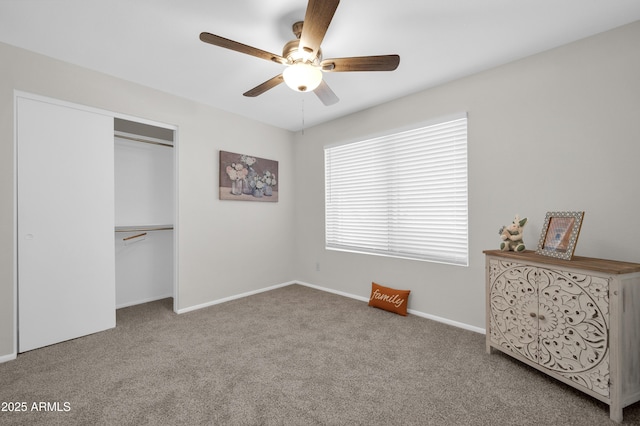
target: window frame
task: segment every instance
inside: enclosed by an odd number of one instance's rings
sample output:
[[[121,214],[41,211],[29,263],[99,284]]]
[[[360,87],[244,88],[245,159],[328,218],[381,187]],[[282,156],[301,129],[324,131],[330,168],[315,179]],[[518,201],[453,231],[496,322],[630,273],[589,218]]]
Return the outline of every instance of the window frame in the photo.
[[[378,134],[324,146],[325,196],[325,249],[339,251],[448,264],[469,267],[468,166],[468,117],[466,112],[417,123]],[[455,162],[457,171],[464,171],[463,176],[457,176],[451,181],[454,186],[444,191],[450,191],[452,208],[456,212],[452,220],[447,219],[437,224],[424,225],[431,219],[446,217],[435,213],[434,218],[425,213],[425,199],[434,199],[434,194],[419,197],[417,201],[422,209],[418,215],[408,215],[400,210],[407,209],[407,197],[415,198],[408,191],[412,183],[402,183],[403,179],[407,180],[407,172],[399,173],[397,178],[393,173],[400,170],[399,163],[416,147],[426,151],[433,146],[444,147],[446,142],[434,142],[437,138],[432,135],[425,143],[410,140],[416,133],[418,138],[424,138],[427,133],[451,126],[462,130],[453,130],[450,136],[449,149],[460,151],[455,154],[447,153],[444,163],[445,168],[450,167],[447,162]],[[359,163],[349,160],[346,153],[352,148],[354,153],[361,149],[370,157],[381,157],[366,160],[370,167],[379,166],[383,160],[390,165],[380,172],[389,178],[381,181],[375,180],[375,185],[383,185],[378,189],[388,199],[380,201],[381,196],[375,199],[374,204],[387,205],[386,210],[396,210],[386,213],[373,209],[369,217],[381,216],[367,231],[362,226],[362,213],[359,222],[356,213],[350,219],[349,204],[356,210],[363,206],[357,202],[359,196],[348,192],[352,190],[370,191],[358,182],[352,184],[341,182],[344,193],[340,194],[336,185],[340,178],[331,179],[340,173],[340,167],[359,167]],[[425,243],[417,240],[412,242],[407,229],[419,230],[430,229],[438,231],[432,234],[433,243]],[[369,240],[345,243],[351,236],[346,233],[360,227],[362,232],[380,234],[372,237],[372,244],[368,245]],[[341,221],[356,223],[349,231],[344,231],[341,238],[336,237]],[[443,235],[442,226],[452,227],[445,232],[455,232],[454,241],[448,243]],[[333,209],[342,203],[344,217],[337,218]],[[335,165],[335,154],[344,151],[342,163]],[[385,157],[403,143],[407,146],[394,153],[392,159]],[[368,155],[373,147],[382,149],[380,153]],[[383,239],[391,240],[404,232],[397,241],[385,243]],[[391,200],[394,191],[399,191],[398,200]],[[423,154],[428,159],[433,160],[436,154]],[[335,201],[341,194],[348,201]],[[398,221],[405,221],[409,225],[399,225]],[[403,190],[396,190],[398,181]],[[353,179],[360,179],[354,175],[348,175]],[[425,182],[435,177],[425,177]],[[404,245],[408,243],[408,251]]]

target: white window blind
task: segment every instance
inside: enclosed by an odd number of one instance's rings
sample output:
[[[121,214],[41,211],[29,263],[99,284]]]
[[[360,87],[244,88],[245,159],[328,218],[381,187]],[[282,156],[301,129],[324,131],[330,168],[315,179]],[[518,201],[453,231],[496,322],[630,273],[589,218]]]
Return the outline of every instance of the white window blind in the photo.
[[[468,266],[467,145],[467,118],[465,117],[363,141],[325,148],[326,248],[331,249],[438,262]]]

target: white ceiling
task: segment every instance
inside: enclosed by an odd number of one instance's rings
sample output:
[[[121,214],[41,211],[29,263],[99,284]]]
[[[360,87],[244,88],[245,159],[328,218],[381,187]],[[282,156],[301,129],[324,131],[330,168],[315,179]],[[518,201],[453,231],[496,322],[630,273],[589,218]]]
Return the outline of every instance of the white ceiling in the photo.
[[[304,17],[307,0],[0,0],[0,41],[203,103],[285,129],[299,130],[434,86],[635,21],[640,20],[640,0],[342,0],[322,44],[324,58],[390,54],[400,54],[399,68],[393,72],[324,73],[324,78],[340,99],[336,105],[326,107],[312,93],[302,94],[293,91],[283,84],[256,98],[243,97],[242,93],[280,73],[284,66],[200,42],[198,36],[205,31],[280,55],[285,43],[294,38],[290,25]]]

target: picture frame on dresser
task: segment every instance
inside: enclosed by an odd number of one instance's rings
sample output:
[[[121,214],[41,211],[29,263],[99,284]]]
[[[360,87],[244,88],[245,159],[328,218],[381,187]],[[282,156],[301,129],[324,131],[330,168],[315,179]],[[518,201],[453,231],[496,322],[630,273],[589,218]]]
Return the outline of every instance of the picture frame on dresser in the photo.
[[[571,260],[574,253],[584,216],[584,211],[566,211],[562,212],[547,212],[538,244],[537,250],[537,254],[567,260]]]

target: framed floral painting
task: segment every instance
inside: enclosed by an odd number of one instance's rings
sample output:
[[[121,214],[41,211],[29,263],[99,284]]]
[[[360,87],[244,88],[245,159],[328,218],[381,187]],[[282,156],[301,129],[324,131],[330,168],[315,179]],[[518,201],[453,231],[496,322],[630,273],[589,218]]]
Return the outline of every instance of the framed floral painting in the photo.
[[[220,162],[219,195],[221,200],[259,201],[264,202],[278,202],[278,161],[270,160],[249,155],[220,151]]]

